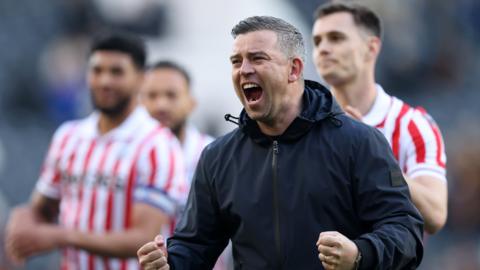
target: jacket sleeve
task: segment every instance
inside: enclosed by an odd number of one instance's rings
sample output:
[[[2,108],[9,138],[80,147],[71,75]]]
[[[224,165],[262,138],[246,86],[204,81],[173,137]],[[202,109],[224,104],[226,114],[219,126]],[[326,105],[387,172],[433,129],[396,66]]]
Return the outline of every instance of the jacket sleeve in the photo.
[[[423,246],[422,242],[423,230],[423,220],[410,198],[408,186],[387,142],[383,135],[375,129],[369,128],[366,137],[360,139],[354,160],[354,172],[356,191],[356,204],[359,217],[368,232],[354,240],[363,256],[359,269],[415,269],[420,263],[423,256]]]
[[[171,269],[212,269],[217,259],[228,243],[228,235],[221,224],[218,205],[215,194],[211,185],[211,181],[207,167],[206,155],[206,151],[204,151],[197,166],[185,209],[177,225],[173,236],[168,241],[168,261]]]

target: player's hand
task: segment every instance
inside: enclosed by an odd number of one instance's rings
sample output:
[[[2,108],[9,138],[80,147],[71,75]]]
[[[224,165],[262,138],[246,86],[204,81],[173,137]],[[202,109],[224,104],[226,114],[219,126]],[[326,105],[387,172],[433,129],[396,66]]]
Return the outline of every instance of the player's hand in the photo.
[[[18,266],[23,264],[25,260],[25,256],[23,256],[21,250],[18,249],[18,245],[19,239],[22,235],[25,228],[31,228],[35,223],[33,215],[30,208],[26,206],[21,206],[13,209],[10,215],[9,220],[6,227],[5,234],[5,251],[8,258],[11,262]]]
[[[164,239],[161,235],[157,235],[154,241],[149,242],[141,247],[137,252],[138,259],[141,266],[143,270],[166,270],[170,269],[166,259],[168,255]]]
[[[356,258],[358,254],[358,249],[355,243],[340,233],[335,231],[329,231],[320,233],[319,238],[316,244],[318,249],[319,254],[319,258],[324,268],[328,270],[349,270],[353,269]]]
[[[13,263],[22,264],[25,258],[29,257],[38,253],[50,251],[59,247],[62,241],[60,237],[62,233],[62,229],[58,225],[42,224],[25,224],[18,227],[7,235],[6,244],[9,256]]]
[[[347,105],[344,109],[347,114],[348,115],[354,119],[359,120],[357,121],[362,121],[362,115],[359,110],[349,105]]]

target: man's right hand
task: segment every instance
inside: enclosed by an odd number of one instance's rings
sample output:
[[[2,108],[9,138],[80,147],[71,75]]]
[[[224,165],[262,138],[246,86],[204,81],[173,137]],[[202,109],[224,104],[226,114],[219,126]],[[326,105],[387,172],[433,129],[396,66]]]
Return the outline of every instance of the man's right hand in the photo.
[[[149,242],[141,247],[137,252],[138,259],[141,266],[143,270],[166,270],[170,269],[167,260],[167,256],[168,256],[166,248],[165,241],[161,235],[156,236],[154,241]]]
[[[35,222],[33,213],[29,206],[21,206],[13,209],[10,215],[9,220],[6,227],[5,234],[5,251],[8,258],[11,261],[17,266],[23,265],[25,258],[18,246],[19,238],[24,230],[31,230],[32,226],[35,226],[36,222]]]

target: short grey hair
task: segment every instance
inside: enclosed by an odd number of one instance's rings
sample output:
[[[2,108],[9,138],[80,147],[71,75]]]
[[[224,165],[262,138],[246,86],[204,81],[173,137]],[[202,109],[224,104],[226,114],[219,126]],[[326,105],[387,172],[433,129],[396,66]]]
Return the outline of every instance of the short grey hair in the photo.
[[[281,19],[270,16],[252,16],[241,21],[233,27],[231,33],[234,39],[239,35],[256,31],[267,30],[274,31],[277,35],[279,45],[287,57],[292,57],[299,56],[305,63],[305,48],[303,36],[297,28],[291,24]]]

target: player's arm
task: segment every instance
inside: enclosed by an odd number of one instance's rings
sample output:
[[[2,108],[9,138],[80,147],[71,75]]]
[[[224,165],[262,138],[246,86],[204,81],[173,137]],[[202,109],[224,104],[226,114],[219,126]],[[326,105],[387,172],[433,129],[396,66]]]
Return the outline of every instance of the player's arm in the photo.
[[[133,204],[132,227],[126,231],[101,234],[83,232],[75,230],[63,230],[61,233],[61,243],[66,246],[73,246],[102,256],[117,257],[131,257],[135,256],[138,249],[145,243],[151,240],[160,232],[162,227],[169,224],[169,217],[162,211],[150,205],[142,203]]]
[[[22,205],[14,208],[10,217],[9,223],[13,223],[17,224],[22,222],[22,218],[24,220],[33,221],[41,223],[54,223],[58,217],[59,209],[59,200],[47,197],[36,191],[34,191],[28,204]]]
[[[46,224],[52,224],[57,220],[59,205],[59,200],[49,198],[35,191],[32,195],[30,203],[17,207],[12,210],[6,229],[6,237],[5,246],[7,255],[13,262],[20,263],[27,257],[33,254],[37,253],[39,247],[44,245],[50,247],[49,239],[42,241],[36,236],[42,233],[44,228],[49,228],[51,225]]]
[[[34,191],[31,198],[30,205],[29,205],[33,215],[38,222],[55,223],[57,219],[59,212],[59,199],[54,199],[47,197],[36,191]]]
[[[425,225],[424,230],[431,234],[438,232],[443,227],[446,222],[447,216],[447,207],[448,193],[447,182],[445,176],[445,167],[446,157],[444,151],[443,141],[439,129],[427,114],[417,110],[408,126],[408,133],[405,134],[411,142],[406,147],[405,151],[407,170],[405,174],[412,200],[424,219]]]
[[[133,205],[132,220],[132,224],[131,228],[125,231],[116,233],[116,232],[101,234],[80,231],[72,229],[68,229],[53,223],[45,223],[36,221],[37,211],[44,211],[47,213],[52,210],[45,205],[36,203],[31,206],[22,207],[14,212],[8,227],[7,240],[7,249],[11,258],[15,261],[20,262],[25,258],[41,252],[49,251],[61,247],[71,246],[104,256],[121,257],[131,257],[136,255],[136,252],[140,246],[151,239],[160,232],[161,228],[164,224],[169,224],[169,220],[168,216],[158,209],[152,206],[141,203],[137,203]],[[48,202],[50,199],[40,196],[35,196],[34,202]]]
[[[448,194],[446,181],[437,177],[428,175],[420,175],[413,178],[406,178],[411,196],[412,200],[424,219],[425,224],[424,228],[429,234],[433,234],[437,232],[445,225],[447,217],[447,202]]]

